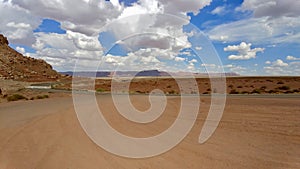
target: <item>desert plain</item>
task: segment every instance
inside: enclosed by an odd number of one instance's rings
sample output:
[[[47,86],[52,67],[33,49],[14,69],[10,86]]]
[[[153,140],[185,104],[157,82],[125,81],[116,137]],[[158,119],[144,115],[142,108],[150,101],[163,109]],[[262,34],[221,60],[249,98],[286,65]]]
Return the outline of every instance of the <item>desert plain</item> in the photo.
[[[211,106],[211,96],[206,94],[200,95],[199,105],[200,107],[196,121],[190,132],[179,144],[169,151],[155,157],[138,159],[126,158],[111,154],[95,144],[87,135],[82,128],[77,118],[73,103],[71,92],[33,91],[40,93],[48,93],[51,98],[43,99],[24,100],[13,102],[3,101],[0,105],[0,169],[51,169],[55,168],[68,169],[80,169],[84,168],[95,169],[123,169],[179,168],[195,169],[218,168],[254,168],[295,169],[300,168],[300,95],[296,92],[299,88],[299,78],[236,78],[235,80],[227,79],[228,90],[249,91],[248,93],[227,95],[226,103],[223,115],[218,127],[210,139],[203,144],[199,144],[198,138]],[[172,125],[177,118],[180,107],[180,95],[173,92],[167,96],[167,105],[165,110],[159,118],[153,122],[145,124],[140,124],[129,121],[119,114],[109,93],[104,93],[100,90],[96,95],[98,105],[105,118],[114,129],[125,135],[140,138],[154,136],[164,131]],[[146,111],[150,105],[148,98],[147,91],[158,86],[153,86],[154,82],[150,81],[148,86],[142,80],[143,85],[137,88],[137,83],[132,83],[131,89],[135,91],[130,96],[131,102],[139,111]],[[162,80],[157,82],[162,90],[177,91],[172,88],[173,84]],[[16,90],[25,95],[33,94],[28,89]],[[250,93],[257,88],[261,93]],[[207,86],[200,93],[209,91]],[[277,91],[277,93],[268,93],[269,90]],[[99,81],[106,87],[106,81]],[[95,88],[105,88],[101,84]],[[289,86],[289,88],[282,88],[282,86]],[[202,85],[208,85],[207,81]]]

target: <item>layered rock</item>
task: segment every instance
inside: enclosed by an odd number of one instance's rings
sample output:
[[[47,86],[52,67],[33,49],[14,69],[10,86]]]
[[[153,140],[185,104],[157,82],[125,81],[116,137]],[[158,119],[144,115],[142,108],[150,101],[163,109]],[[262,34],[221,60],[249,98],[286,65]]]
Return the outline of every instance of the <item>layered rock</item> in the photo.
[[[30,57],[24,56],[20,53],[9,47],[7,38],[0,34],[0,79],[10,79],[22,81],[51,81],[59,79],[62,76],[54,70],[53,70],[52,66],[43,60],[39,59],[35,59]]]

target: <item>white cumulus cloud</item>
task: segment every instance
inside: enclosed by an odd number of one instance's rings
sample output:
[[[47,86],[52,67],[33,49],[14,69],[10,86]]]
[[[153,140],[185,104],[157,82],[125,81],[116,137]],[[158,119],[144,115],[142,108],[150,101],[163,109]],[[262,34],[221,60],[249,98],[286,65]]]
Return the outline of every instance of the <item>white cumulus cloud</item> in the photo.
[[[245,0],[240,8],[236,9],[242,11],[249,11],[253,12],[254,17],[250,17],[245,19],[219,25],[208,31],[209,36],[212,40],[229,42],[246,41],[250,41],[256,44],[267,44],[296,43],[300,43],[300,1],[288,0],[268,0],[264,1],[254,0]]]
[[[263,52],[264,50],[264,48],[255,48],[251,49],[252,44],[251,43],[247,44],[246,42],[242,42],[238,45],[229,46],[231,45],[227,46],[229,47],[224,48],[224,51],[229,52],[236,52],[239,54],[235,55],[230,55],[228,58],[228,59],[233,60],[248,60],[256,57],[257,52]]]
[[[281,59],[278,59],[272,63],[272,66],[280,67],[284,67],[289,66],[288,63],[283,62]]]
[[[25,48],[17,46],[16,49],[16,50],[22,54],[25,54],[26,53]]]
[[[78,66],[85,68],[89,68],[97,65],[93,60],[97,61],[104,57],[105,50],[109,50],[100,39],[102,33],[108,33],[110,37],[102,41],[113,40],[117,42],[122,42],[121,46],[125,48],[129,53],[127,58],[133,58],[138,57],[143,66],[137,66],[142,69],[153,66],[158,68],[162,68],[167,65],[162,64],[160,60],[177,61],[185,61],[178,57],[182,49],[191,47],[187,34],[182,27],[190,22],[189,12],[197,14],[201,9],[210,4],[212,0],[190,0],[187,4],[186,0],[139,0],[131,6],[125,6],[117,0],[106,1],[90,0],[57,0],[53,1],[35,0],[0,0],[1,21],[0,32],[7,36],[11,42],[29,46],[38,51],[30,54],[33,57],[44,59],[54,66],[57,70],[71,70],[77,58],[82,59]],[[34,34],[34,30],[38,28],[43,19],[51,19],[60,23],[61,29],[65,30],[66,34],[46,33],[40,32]],[[112,63],[116,63],[120,64],[124,62],[124,66],[129,67],[131,62],[127,61],[123,58],[117,56],[112,59],[107,59]]]
[[[297,58],[293,56],[288,56],[287,55],[286,60],[290,60],[295,61],[296,60],[300,60],[300,58]]]

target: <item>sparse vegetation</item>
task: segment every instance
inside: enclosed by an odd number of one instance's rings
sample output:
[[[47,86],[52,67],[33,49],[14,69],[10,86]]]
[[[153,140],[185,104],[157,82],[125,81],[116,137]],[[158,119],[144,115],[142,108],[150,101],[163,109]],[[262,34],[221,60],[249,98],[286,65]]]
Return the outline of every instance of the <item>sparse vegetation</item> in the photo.
[[[239,92],[234,89],[232,90],[231,90],[229,94],[239,94]]]
[[[294,89],[293,92],[295,93],[299,93],[300,91],[300,90],[296,89]]]
[[[191,91],[191,94],[195,95],[193,94],[197,94],[199,93],[195,91]]]
[[[233,88],[233,85],[232,84],[227,87],[232,88]]]
[[[290,94],[295,92],[289,90],[284,92],[286,94]]]
[[[242,91],[241,94],[249,94],[249,92],[247,91]]]
[[[40,95],[36,96],[36,99],[44,99],[49,98],[49,95]]]
[[[268,93],[270,94],[274,94],[279,93],[279,91],[275,89],[276,90],[269,90]]]
[[[175,94],[177,93],[173,90],[172,90],[168,93],[171,94]]]
[[[252,94],[260,94],[261,92],[262,91],[258,89],[254,89],[251,93]]]
[[[236,88],[243,88],[243,86],[239,86]]]
[[[99,88],[95,90],[97,91],[95,92],[105,92],[105,89],[101,88]]]
[[[13,101],[24,100],[28,100],[25,96],[18,94],[14,94],[14,95],[7,97],[7,101]]]
[[[288,86],[281,86],[277,88],[280,90],[290,90],[290,87]]]
[[[284,82],[280,81],[276,84],[284,84]]]
[[[259,89],[262,90],[264,90],[268,87],[264,86],[263,86]]]

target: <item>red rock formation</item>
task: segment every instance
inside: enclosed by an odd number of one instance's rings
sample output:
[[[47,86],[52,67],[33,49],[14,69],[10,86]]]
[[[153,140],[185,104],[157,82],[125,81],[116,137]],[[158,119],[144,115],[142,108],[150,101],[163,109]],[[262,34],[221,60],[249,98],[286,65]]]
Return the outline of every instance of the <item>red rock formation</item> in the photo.
[[[8,46],[9,42],[8,42],[7,38],[0,34],[0,79],[10,79],[22,81],[53,81],[58,79],[62,76],[54,70],[53,70],[51,65],[40,59],[36,59],[24,56]]]

